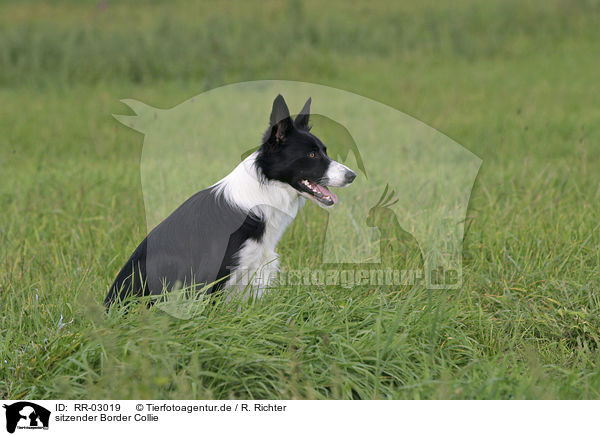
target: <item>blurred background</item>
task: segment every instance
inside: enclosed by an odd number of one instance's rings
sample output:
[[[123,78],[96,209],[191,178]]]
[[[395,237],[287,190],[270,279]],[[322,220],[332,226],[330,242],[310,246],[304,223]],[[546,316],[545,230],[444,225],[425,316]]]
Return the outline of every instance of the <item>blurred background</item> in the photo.
[[[599,70],[600,6],[596,0],[504,1],[481,2],[465,0],[449,3],[431,1],[407,2],[333,2],[324,5],[316,1],[254,2],[160,2],[66,1],[38,2],[26,0],[0,3],[0,70],[2,149],[16,152],[37,152],[42,141],[56,155],[62,151],[106,156],[124,148],[139,150],[125,132],[118,140],[90,127],[105,129],[111,112],[123,111],[118,98],[135,98],[156,107],[171,107],[191,96],[223,84],[260,79],[283,79],[313,82],[341,88],[382,102],[422,120],[486,159],[507,147],[520,158],[530,151],[553,155],[569,154],[587,120],[595,118],[596,77]],[[556,128],[552,135],[564,139],[550,148],[542,146],[550,124]],[[525,138],[538,128],[536,141]],[[68,120],[69,131],[61,130]],[[76,110],[71,102],[79,100]]]
[[[0,4],[0,85],[3,92],[2,117],[5,121],[22,109],[21,100],[29,100],[28,113],[43,108],[42,96],[59,93],[86,101],[106,98],[93,104],[97,119],[120,107],[114,96],[136,98],[158,107],[171,107],[186,97],[224,84],[257,79],[284,79],[314,82],[341,88],[384,102],[438,128],[479,153],[491,152],[513,128],[523,127],[525,117],[541,109],[548,112],[544,121],[564,124],[559,133],[567,136],[567,125],[576,110],[591,100],[598,70],[599,8],[597,0],[572,0],[479,2],[467,0],[443,4],[436,2],[332,2],[326,6],[314,1],[258,2],[152,2],[70,1],[36,2],[27,0]],[[48,105],[46,115],[60,115],[63,120],[73,116]],[[533,145],[528,140],[517,146],[511,138],[515,153]]]

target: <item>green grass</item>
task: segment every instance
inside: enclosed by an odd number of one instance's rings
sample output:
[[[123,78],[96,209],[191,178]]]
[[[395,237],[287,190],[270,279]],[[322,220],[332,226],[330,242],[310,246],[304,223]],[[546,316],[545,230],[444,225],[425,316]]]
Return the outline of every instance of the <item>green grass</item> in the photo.
[[[596,1],[477,2],[464,0],[453,6],[421,1],[406,5],[386,5],[377,1],[355,6],[294,2],[256,5],[207,3],[201,5],[140,3],[99,7],[97,2],[59,2],[44,6],[31,2],[2,3],[0,13],[0,398],[600,398],[600,187],[597,173],[600,162],[599,95],[600,4]],[[157,107],[170,107],[215,86],[239,81],[274,78],[315,82],[355,92],[398,108],[448,135],[484,159],[470,202],[464,249],[464,284],[458,291],[429,291],[419,287],[331,289],[295,287],[278,291],[240,311],[219,302],[191,320],[178,320],[158,310],[137,306],[126,316],[117,311],[107,316],[100,305],[115,274],[146,232],[139,168],[142,136],[119,125],[110,115],[127,111],[118,100],[132,97]],[[299,222],[280,244],[283,266],[301,264],[302,245],[319,243],[305,235],[317,230],[308,208],[306,221]]]

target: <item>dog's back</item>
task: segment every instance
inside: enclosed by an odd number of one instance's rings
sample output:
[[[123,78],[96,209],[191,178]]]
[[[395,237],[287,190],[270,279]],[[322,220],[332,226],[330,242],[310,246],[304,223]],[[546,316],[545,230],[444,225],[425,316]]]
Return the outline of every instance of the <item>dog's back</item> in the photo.
[[[223,286],[223,280],[237,264],[236,254],[247,239],[259,240],[264,231],[264,222],[252,212],[247,213],[229,204],[211,187],[192,196],[148,234],[125,264],[117,276],[104,302],[108,306],[118,300],[123,300],[129,296],[156,295],[175,286],[185,287],[208,284],[221,280],[207,292],[213,292]]]

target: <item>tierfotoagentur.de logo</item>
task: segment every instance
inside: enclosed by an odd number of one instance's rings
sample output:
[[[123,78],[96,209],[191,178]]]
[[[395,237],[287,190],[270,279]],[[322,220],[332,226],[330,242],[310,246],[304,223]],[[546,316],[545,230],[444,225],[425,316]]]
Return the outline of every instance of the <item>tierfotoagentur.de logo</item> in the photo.
[[[2,406],[5,408],[6,424],[6,430],[10,433],[14,433],[16,429],[22,430],[49,429],[49,421],[51,412],[45,408],[34,403],[25,401],[21,401],[8,405],[6,404]]]
[[[152,230],[191,195],[212,184],[254,152],[273,97],[281,93],[292,107],[300,107],[310,96],[310,129],[323,140],[330,158],[356,171],[357,176],[353,183],[339,191],[335,206],[324,209],[312,206],[301,209],[294,225],[306,222],[311,227],[301,231],[320,243],[312,245],[303,262],[294,265],[276,260],[276,264],[265,262],[259,269],[222,266],[230,271],[232,280],[244,287],[301,286],[420,286],[430,289],[458,289],[462,284],[462,247],[467,209],[472,188],[482,160],[445,135],[418,120],[384,104],[343,90],[310,83],[274,80],[237,83],[205,92],[167,110],[154,108],[133,100],[123,100],[136,114],[114,116],[125,125],[144,134],[144,143],[141,160],[141,177],[148,231],[146,263],[154,265],[164,256],[159,243],[154,243]],[[259,205],[290,222],[295,220],[275,202]],[[163,301],[159,306],[175,316],[187,318],[183,313]],[[234,233],[239,226],[237,222],[225,231],[226,236]],[[250,180],[257,175],[249,167],[245,176]],[[218,281],[216,274],[208,283]]]

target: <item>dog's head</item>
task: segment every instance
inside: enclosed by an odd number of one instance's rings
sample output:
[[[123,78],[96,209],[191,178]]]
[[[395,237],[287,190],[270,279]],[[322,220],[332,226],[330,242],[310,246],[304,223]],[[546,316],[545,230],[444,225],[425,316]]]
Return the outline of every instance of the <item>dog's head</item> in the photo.
[[[328,187],[342,187],[348,185],[355,179],[356,175],[352,170],[328,157],[326,148],[322,141],[310,132],[309,121],[311,100],[310,97],[295,119],[291,119],[289,110],[283,97],[279,95],[275,98],[270,118],[270,122],[257,155],[256,162],[262,173],[269,180],[274,180],[288,184],[296,190],[299,194],[309,198],[322,207],[331,207],[337,203],[337,196],[328,189]]]

